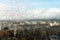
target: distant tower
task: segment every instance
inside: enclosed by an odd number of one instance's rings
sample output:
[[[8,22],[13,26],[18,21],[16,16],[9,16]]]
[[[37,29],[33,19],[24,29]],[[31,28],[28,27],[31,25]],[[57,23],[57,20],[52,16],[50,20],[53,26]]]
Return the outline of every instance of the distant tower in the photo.
[[[2,28],[2,23],[0,23],[0,31]]]
[[[3,28],[3,24],[4,23],[0,22],[0,30],[4,29]]]

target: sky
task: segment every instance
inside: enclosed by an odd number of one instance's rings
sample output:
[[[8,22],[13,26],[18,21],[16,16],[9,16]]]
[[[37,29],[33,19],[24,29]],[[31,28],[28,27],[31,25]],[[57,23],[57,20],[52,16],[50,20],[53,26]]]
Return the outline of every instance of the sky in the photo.
[[[0,0],[0,20],[6,20],[11,19],[9,20],[18,19],[60,19],[60,0]]]

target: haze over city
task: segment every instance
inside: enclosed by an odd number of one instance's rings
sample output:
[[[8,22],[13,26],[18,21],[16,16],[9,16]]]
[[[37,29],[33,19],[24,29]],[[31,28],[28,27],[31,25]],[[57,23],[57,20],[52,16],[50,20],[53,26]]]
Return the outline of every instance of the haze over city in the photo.
[[[0,0],[0,40],[60,40],[60,0]]]

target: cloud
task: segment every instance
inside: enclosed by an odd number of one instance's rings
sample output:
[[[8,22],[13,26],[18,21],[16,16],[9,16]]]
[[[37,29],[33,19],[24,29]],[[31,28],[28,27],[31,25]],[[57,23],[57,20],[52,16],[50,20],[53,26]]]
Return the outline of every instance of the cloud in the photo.
[[[38,9],[30,10],[27,12],[28,16],[26,17],[30,18],[34,18],[43,19],[51,19],[56,18],[56,19],[59,18],[60,18],[60,9],[58,8],[50,8],[46,9]],[[57,17],[57,16],[58,16],[59,17]]]
[[[0,20],[6,20],[11,19],[9,20],[18,19],[47,19],[56,18],[60,18],[60,8],[40,8],[38,9],[39,8],[33,9],[26,9],[24,5],[16,5],[18,6],[14,5],[16,6],[12,5],[9,5],[9,6],[6,4],[0,3]]]

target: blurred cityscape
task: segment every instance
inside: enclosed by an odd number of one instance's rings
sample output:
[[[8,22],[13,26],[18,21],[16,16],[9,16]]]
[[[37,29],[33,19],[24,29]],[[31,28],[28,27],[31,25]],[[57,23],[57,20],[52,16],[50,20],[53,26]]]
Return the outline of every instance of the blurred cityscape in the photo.
[[[0,21],[0,40],[60,40],[60,20],[50,19],[52,20],[45,19],[47,20],[43,20],[39,19],[41,20],[11,20],[13,21],[9,20],[4,20]]]

